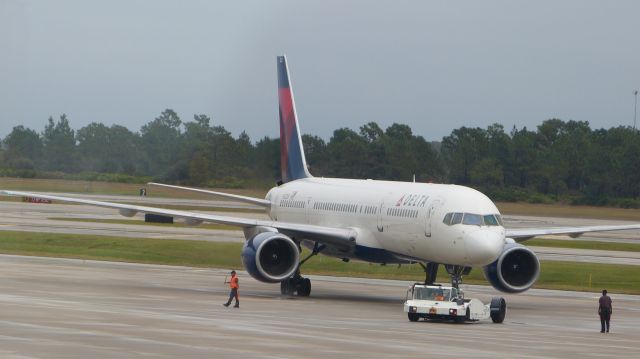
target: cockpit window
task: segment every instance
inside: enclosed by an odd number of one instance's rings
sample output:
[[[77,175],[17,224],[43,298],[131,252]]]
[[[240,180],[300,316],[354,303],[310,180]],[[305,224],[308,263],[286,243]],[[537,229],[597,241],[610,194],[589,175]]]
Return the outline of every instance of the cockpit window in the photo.
[[[451,225],[453,225],[461,223],[462,221],[463,214],[461,213],[454,213],[453,216],[451,223]]]
[[[471,225],[475,225],[479,226],[483,225],[483,221],[482,216],[475,214],[465,213],[463,219],[462,223],[464,224]]]
[[[493,215],[485,215],[484,217],[483,215],[484,223],[485,225],[490,226],[498,226],[499,224],[495,216]]]
[[[498,214],[481,215],[469,213],[447,213],[443,219],[443,223],[451,226],[452,225],[460,224],[482,226],[504,226],[501,216]]]

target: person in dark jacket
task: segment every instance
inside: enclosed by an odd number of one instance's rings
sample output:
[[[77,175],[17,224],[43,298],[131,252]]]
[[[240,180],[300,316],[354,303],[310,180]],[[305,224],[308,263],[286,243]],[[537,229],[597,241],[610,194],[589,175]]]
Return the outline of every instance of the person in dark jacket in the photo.
[[[600,317],[601,325],[601,333],[607,332],[608,334],[610,327],[610,319],[612,312],[612,302],[611,298],[607,294],[607,290],[603,290],[602,295],[599,299],[599,305],[598,312]]]

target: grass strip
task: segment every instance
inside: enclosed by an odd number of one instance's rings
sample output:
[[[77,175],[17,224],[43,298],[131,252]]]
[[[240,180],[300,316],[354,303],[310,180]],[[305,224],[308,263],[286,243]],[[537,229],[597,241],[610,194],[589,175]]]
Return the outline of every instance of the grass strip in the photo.
[[[242,269],[240,258],[242,243],[215,242],[162,239],[145,239],[87,235],[0,231],[0,253],[129,262],[206,267],[231,268]],[[535,287],[552,289],[586,291],[598,291],[604,288],[617,293],[640,294],[640,266],[543,261],[541,275]],[[385,266],[354,261],[346,263],[338,259],[322,256],[318,256],[305,264],[303,271],[307,274],[392,279],[415,281],[423,280],[424,275],[421,267],[417,265],[389,265]],[[474,269],[469,276],[464,277],[465,283],[488,285],[480,269]],[[442,269],[437,280],[447,284],[448,278]]]
[[[242,243],[196,241],[188,240],[154,239],[68,234],[9,231],[0,231],[0,253],[15,254],[114,261],[161,264],[206,267],[214,266],[236,268],[241,268],[239,255]]]
[[[530,247],[531,246],[563,248],[580,249],[600,250],[617,251],[640,252],[640,244],[611,242],[595,241],[571,240],[562,240],[539,238],[529,240],[522,243]]]
[[[130,225],[158,226],[163,227],[197,228],[219,230],[231,230],[240,231],[239,227],[220,224],[209,223],[205,223],[195,226],[186,225],[185,223],[175,222],[172,224],[164,223],[146,222],[140,219],[110,219],[88,218],[60,217],[51,217],[47,219],[54,220],[76,222],[99,223],[119,224]]]
[[[496,205],[503,215],[519,215],[548,217],[581,218],[623,220],[640,221],[640,209],[629,209],[613,207],[579,206],[560,204],[535,204],[519,202],[497,202]]]
[[[154,186],[149,186],[145,183],[140,183],[136,184],[130,183],[56,179],[40,179],[20,178],[0,177],[0,189],[9,190],[31,191],[44,192],[58,192],[94,194],[121,195],[138,195],[140,188],[147,188],[147,194],[157,197],[201,199],[205,198],[220,199],[220,197],[204,195],[204,194]],[[260,198],[264,198],[267,190],[258,188],[250,188],[244,189],[226,188],[224,189],[212,189],[210,190]]]

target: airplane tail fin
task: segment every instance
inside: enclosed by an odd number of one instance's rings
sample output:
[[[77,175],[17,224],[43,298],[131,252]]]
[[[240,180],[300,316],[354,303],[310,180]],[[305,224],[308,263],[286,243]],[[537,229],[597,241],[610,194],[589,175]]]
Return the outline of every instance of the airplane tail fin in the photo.
[[[289,73],[285,56],[278,56],[277,60],[278,78],[279,111],[280,127],[280,145],[281,167],[281,181],[284,183],[303,178],[311,177],[308,171],[298,123],[293,94],[289,77]]]

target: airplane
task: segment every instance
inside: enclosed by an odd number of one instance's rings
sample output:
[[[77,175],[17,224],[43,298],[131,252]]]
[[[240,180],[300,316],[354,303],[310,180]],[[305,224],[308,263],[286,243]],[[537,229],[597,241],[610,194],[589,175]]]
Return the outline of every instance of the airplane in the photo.
[[[208,222],[235,226],[242,229],[246,238],[241,253],[242,262],[247,272],[258,281],[280,284],[281,294],[310,296],[312,282],[301,275],[301,266],[314,255],[321,254],[341,259],[386,264],[420,264],[425,270],[425,284],[433,284],[440,265],[444,266],[456,288],[473,267],[482,269],[488,282],[497,290],[508,293],[524,292],[533,286],[540,274],[540,264],[535,252],[519,243],[540,235],[565,234],[574,237],[590,232],[640,229],[640,224],[520,229],[505,228],[500,212],[487,196],[472,188],[450,184],[443,184],[312,177],[307,167],[286,57],[277,56],[280,134],[281,178],[263,199],[193,188],[155,183],[151,185],[214,195],[263,207],[270,220],[261,220],[175,210],[18,191],[2,191],[2,195],[31,197],[54,201],[99,206],[119,210],[120,214],[131,217],[138,213],[153,214],[178,218],[192,225]],[[301,259],[302,246],[311,249],[310,255]]]

